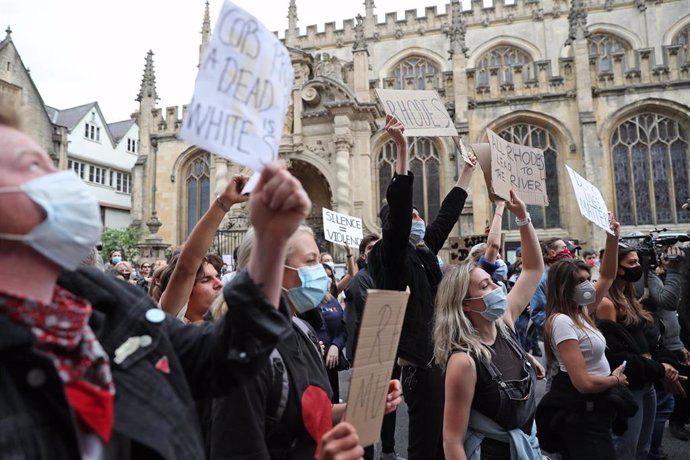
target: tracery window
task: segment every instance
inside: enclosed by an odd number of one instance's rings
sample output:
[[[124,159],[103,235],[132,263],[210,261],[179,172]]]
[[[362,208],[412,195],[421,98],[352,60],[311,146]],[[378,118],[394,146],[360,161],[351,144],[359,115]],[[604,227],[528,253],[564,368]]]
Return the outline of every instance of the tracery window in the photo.
[[[682,58],[681,62],[687,61],[690,56],[690,23],[688,23],[682,30],[675,35],[672,41],[672,45],[684,45],[682,52]]]
[[[598,66],[599,72],[610,72],[612,69],[613,54],[629,50],[630,46],[627,42],[611,34],[603,33],[591,34],[588,40],[589,52],[590,56],[596,56],[598,61]]]
[[[187,206],[187,235],[189,235],[196,224],[204,213],[208,210],[210,202],[210,160],[208,154],[202,154],[192,160],[185,172],[185,179]]]
[[[440,165],[438,153],[431,139],[425,138],[418,138],[410,145],[409,154],[409,167],[415,177],[413,189],[413,203],[424,220],[428,222],[436,217],[440,208]],[[379,204],[386,196],[386,191],[395,170],[395,162],[397,155],[397,151],[394,141],[389,141],[381,149],[377,162],[379,178]]]
[[[513,66],[522,64],[524,79],[527,80],[533,77],[533,72],[531,68],[532,59],[528,53],[521,49],[511,46],[502,45],[493,48],[481,57],[478,64],[477,80],[479,86],[485,86],[489,85],[489,69],[499,67],[499,81],[502,83],[511,83],[513,80]]]
[[[410,56],[396,64],[389,73],[389,77],[393,79],[393,89],[407,89],[407,78],[413,78],[413,89],[421,90],[426,89],[426,81],[428,77],[432,77],[432,87],[435,88],[438,86],[437,76],[439,72],[438,68],[428,59],[421,56]]]
[[[690,212],[681,209],[682,204],[690,197],[688,137],[687,125],[666,116],[654,113],[643,113],[631,117],[619,124],[613,131],[610,142],[613,159],[613,166],[618,220],[624,225],[636,225],[690,222]]]
[[[549,198],[549,206],[527,205],[534,227],[544,229],[561,227],[559,196],[557,153],[557,144],[554,136],[544,128],[529,124],[519,123],[499,131],[498,135],[510,142],[542,149],[545,157],[546,183],[546,191]],[[503,230],[513,230],[517,229],[514,217],[508,211],[503,219]]]

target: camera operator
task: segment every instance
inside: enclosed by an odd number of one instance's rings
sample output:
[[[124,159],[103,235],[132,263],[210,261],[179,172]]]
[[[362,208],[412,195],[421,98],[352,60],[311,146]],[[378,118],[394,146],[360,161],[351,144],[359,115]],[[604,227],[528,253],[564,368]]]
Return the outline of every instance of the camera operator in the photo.
[[[662,341],[664,348],[673,353],[675,357],[684,369],[678,369],[682,375],[688,375],[687,368],[690,363],[690,354],[681,340],[680,335],[681,331],[677,311],[679,306],[682,282],[680,263],[685,254],[678,248],[672,245],[662,251],[658,259],[659,275],[654,269],[651,258],[656,258],[656,254],[652,251],[643,263],[645,270],[644,276],[635,284],[636,293],[645,309],[653,314],[656,323],[662,334]],[[687,405],[683,397],[669,393],[660,385],[656,385],[657,408],[650,452],[655,453],[659,452],[665,424],[667,420],[671,419],[670,430],[673,436],[682,440],[689,440],[688,434],[685,430],[683,422],[675,423],[672,411],[676,421],[684,419],[687,415]],[[687,381],[682,381],[685,391],[688,391]],[[678,405],[677,412],[673,406]]]

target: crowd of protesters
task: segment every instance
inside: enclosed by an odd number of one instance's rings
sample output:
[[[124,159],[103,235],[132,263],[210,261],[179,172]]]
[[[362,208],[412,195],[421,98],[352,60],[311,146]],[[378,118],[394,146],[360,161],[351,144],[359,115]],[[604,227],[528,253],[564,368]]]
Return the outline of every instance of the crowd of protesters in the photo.
[[[687,398],[690,363],[687,304],[690,293],[690,269],[683,250],[673,244],[644,250],[620,235],[620,226],[613,215],[603,251],[585,250],[566,237],[539,241],[525,203],[512,191],[509,200],[497,203],[485,244],[474,246],[464,262],[443,266],[438,257],[465,206],[475,159],[463,163],[436,216],[422,216],[412,201],[415,177],[409,170],[408,145],[401,122],[387,115],[385,129],[396,145],[395,170],[379,213],[382,234],[365,235],[356,254],[345,247],[345,276],[338,277],[333,255],[319,251],[313,230],[303,224],[312,204],[303,188],[280,161],[267,165],[250,196],[241,194],[248,178],[234,175],[195,226],[180,251],[168,261],[129,261],[121,249],[109,253],[105,265],[95,249],[102,231],[97,203],[73,171],[57,171],[46,153],[20,129],[19,114],[0,102],[0,222],[0,457],[22,459],[373,459],[373,446],[360,446],[357,430],[343,419],[347,405],[339,383],[355,359],[368,289],[410,290],[395,366],[388,386],[381,435],[381,459],[396,459],[396,410],[404,394],[409,419],[407,456],[411,459],[540,459],[557,452],[563,459],[664,459],[662,439],[667,422],[673,436],[687,442],[690,405]],[[231,206],[246,202],[251,227],[234,253],[231,268],[209,251],[216,231]],[[501,229],[506,209],[516,221],[520,240],[516,258],[509,263],[501,245]],[[547,394],[538,401],[536,390],[538,379],[547,379]]]

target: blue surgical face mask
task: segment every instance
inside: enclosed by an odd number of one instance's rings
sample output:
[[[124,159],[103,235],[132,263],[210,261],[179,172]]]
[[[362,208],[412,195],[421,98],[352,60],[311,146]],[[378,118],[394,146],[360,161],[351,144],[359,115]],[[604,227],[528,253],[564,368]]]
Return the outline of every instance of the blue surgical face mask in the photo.
[[[325,270],[321,264],[312,265],[295,268],[286,265],[284,267],[297,271],[302,285],[294,288],[285,289],[287,295],[298,313],[304,313],[317,307],[323,300],[327,291],[329,279]]]
[[[594,284],[590,280],[586,280],[578,284],[575,288],[573,296],[573,300],[579,305],[585,306],[594,303],[596,298],[596,292]]]
[[[111,258],[111,261],[112,265],[115,265],[121,262],[122,261],[122,257],[120,256],[115,256]]]
[[[425,235],[426,226],[423,220],[412,222],[412,225],[409,239],[413,245],[419,244],[423,239]]]
[[[75,270],[100,239],[102,227],[98,203],[82,180],[73,171],[69,170],[44,175],[26,182],[20,186],[0,188],[0,193],[24,193],[46,212],[46,219],[24,235],[0,233],[0,239],[22,242],[58,265],[68,270]]]
[[[489,321],[495,321],[504,316],[507,306],[507,298],[503,288],[499,286],[495,289],[487,293],[480,297],[472,298],[468,298],[465,300],[474,300],[480,298],[482,299],[485,305],[485,310],[477,313],[480,313],[483,317]]]

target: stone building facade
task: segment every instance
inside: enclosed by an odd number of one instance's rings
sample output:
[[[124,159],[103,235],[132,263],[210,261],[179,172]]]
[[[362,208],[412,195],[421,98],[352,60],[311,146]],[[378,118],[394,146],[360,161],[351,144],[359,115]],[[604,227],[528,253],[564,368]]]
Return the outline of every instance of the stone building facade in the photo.
[[[288,2],[288,26],[284,41],[290,52],[295,72],[293,95],[279,151],[315,202],[313,222],[318,222],[322,206],[362,218],[367,231],[378,231],[377,211],[393,170],[394,146],[381,130],[384,114],[374,95],[375,88],[437,89],[466,144],[483,142],[487,127],[513,142],[544,148],[550,206],[529,209],[540,237],[569,235],[595,248],[602,247],[604,235],[581,217],[564,165],[570,166],[599,187],[626,230],[687,229],[690,213],[680,207],[690,196],[689,168],[690,164],[690,0],[516,0],[512,5],[496,0],[490,8],[475,0],[467,11],[456,0],[447,5],[443,13],[429,6],[421,17],[415,12],[376,14],[374,0],[365,0],[363,11],[338,29],[330,22],[320,29],[310,24],[300,36],[295,0]],[[133,173],[133,223],[161,225],[159,235],[174,245],[181,244],[229,174],[242,168],[176,139],[184,114],[176,107],[158,108],[152,52],[148,54],[139,95],[140,151]],[[415,174],[415,202],[427,220],[433,218],[445,193],[454,184],[460,160],[449,138],[417,138],[412,148],[411,167]],[[457,228],[458,235],[481,233],[493,213],[481,174],[474,175],[470,196]],[[507,246],[516,245],[519,237],[513,218],[504,218]],[[202,29],[201,56],[211,33],[207,7]],[[242,221],[231,215],[229,226]]]

